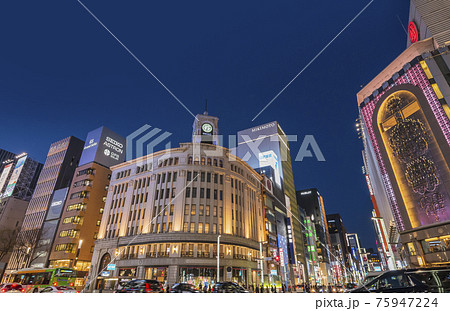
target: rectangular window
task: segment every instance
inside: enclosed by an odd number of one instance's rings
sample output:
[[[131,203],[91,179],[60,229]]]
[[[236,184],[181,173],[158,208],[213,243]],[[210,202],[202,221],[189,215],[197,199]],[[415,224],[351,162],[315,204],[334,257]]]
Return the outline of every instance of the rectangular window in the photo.
[[[195,223],[191,222],[190,225],[190,232],[193,232],[191,233],[195,232]]]
[[[206,190],[206,199],[210,199],[210,190],[208,187]]]
[[[190,206],[187,204],[185,206],[184,215],[189,215],[189,210]]]
[[[160,182],[165,183],[166,175],[164,172],[162,175],[162,181]]]
[[[160,195],[159,199],[162,199],[164,196],[164,189],[161,189],[160,191]]]
[[[172,194],[171,198],[175,198],[175,189],[177,188],[172,188],[171,192]]]
[[[203,233],[203,223],[199,223],[198,226],[198,233]]]
[[[223,192],[224,191],[220,190],[219,195],[219,200],[222,201],[223,199]]]
[[[214,174],[214,183],[217,184],[218,182],[218,174],[216,174],[218,173]]]
[[[172,223],[171,221],[168,225],[168,232],[172,232]]]
[[[206,216],[210,216],[210,207],[208,204],[206,207]]]
[[[205,189],[204,188],[200,188],[200,198],[204,198],[205,193]]]
[[[199,205],[199,216],[203,216],[204,214],[204,206],[203,205]]]
[[[217,200],[217,191],[218,190],[214,189],[214,195],[213,199],[216,200]]]
[[[213,224],[213,234],[216,234],[217,232],[217,224]]]
[[[186,221],[183,225],[183,232],[188,232],[188,224]]]
[[[168,173],[167,174],[167,182],[171,182],[172,173],[170,172]]]
[[[193,188],[192,189],[192,198],[196,198],[197,196],[197,188],[195,187]]]
[[[213,216],[216,217],[217,217],[217,206],[214,206],[213,212]]]
[[[168,187],[166,190],[166,194],[165,198],[168,199],[170,196],[170,190]]]
[[[207,180],[206,180],[209,184],[211,181],[211,174],[209,171],[207,174]]]
[[[198,180],[198,172],[194,171],[193,174],[193,180],[196,181]]]
[[[159,173],[157,176],[157,182],[155,183],[159,184],[160,183],[160,179],[161,177]]]
[[[174,212],[174,204],[171,204],[170,207],[170,216],[172,216]]]
[[[207,233],[205,234],[209,233],[209,223],[205,223],[205,228],[204,233]]]
[[[197,215],[196,214],[196,206],[194,203],[191,207],[191,216]]]
[[[191,188],[186,188],[186,198],[190,198]]]
[[[193,172],[189,171],[187,173],[187,181],[191,181],[192,179],[192,173]]]
[[[201,182],[205,182],[205,172],[201,172]]]
[[[223,184],[223,175],[220,175],[220,184]]]
[[[177,180],[177,172],[174,172],[173,175],[173,182],[176,182]],[[174,158],[177,159],[179,158]]]

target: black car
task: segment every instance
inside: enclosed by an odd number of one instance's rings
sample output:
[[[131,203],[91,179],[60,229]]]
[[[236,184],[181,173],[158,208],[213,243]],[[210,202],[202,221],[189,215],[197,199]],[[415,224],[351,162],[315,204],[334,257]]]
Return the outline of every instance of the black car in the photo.
[[[424,269],[406,270],[405,274],[411,277],[421,283],[427,286],[427,292],[440,293],[450,293],[450,268],[422,268]]]
[[[428,291],[428,286],[419,281],[413,274],[407,272],[407,270],[397,270],[395,271],[388,271],[380,275],[367,283],[362,285],[357,288],[350,291],[350,293],[419,293]]]
[[[248,293],[248,291],[241,286],[236,283],[232,282],[220,282],[213,285],[212,292],[215,293]]]
[[[158,281],[154,280],[147,280],[144,279],[140,280],[134,280],[127,282],[123,284],[122,288],[116,290],[116,293],[156,293],[163,292],[163,288],[162,286]]]
[[[171,293],[199,293],[199,291],[193,284],[183,283],[175,283],[170,290]]]

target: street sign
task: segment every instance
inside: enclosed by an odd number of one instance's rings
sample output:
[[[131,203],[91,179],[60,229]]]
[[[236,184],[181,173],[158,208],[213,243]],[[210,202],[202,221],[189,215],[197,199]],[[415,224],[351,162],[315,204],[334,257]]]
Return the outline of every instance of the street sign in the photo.
[[[116,267],[116,265],[114,264],[108,264],[107,266],[107,270],[114,271]]]
[[[102,271],[101,274],[102,277],[108,277],[110,274],[110,272],[108,271]]]

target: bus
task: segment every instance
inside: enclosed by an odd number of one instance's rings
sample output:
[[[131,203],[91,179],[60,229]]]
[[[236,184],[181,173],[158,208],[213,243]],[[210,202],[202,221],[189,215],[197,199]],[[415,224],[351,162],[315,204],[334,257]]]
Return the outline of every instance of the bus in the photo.
[[[29,268],[15,271],[11,274],[10,280],[16,283],[20,283],[25,290],[23,292],[31,292],[35,293],[48,286],[62,286],[73,287],[75,281],[76,275],[76,271],[71,269],[63,268],[44,268],[40,269]]]

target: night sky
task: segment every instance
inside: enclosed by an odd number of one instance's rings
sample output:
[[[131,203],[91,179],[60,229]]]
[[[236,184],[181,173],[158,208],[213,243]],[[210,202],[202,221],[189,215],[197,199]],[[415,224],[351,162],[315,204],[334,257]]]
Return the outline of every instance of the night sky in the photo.
[[[375,247],[375,236],[370,219],[372,205],[362,171],[362,142],[356,137],[355,122],[357,115],[356,93],[407,47],[405,29],[408,19],[409,1],[375,0],[309,67],[252,123],[253,118],[369,1],[354,0],[292,1],[104,1],[84,0],[84,4],[195,114],[203,112],[206,97],[210,115],[219,116],[219,132],[224,135],[235,134],[239,130],[276,120],[287,134],[299,136],[299,143],[291,142],[292,158],[298,153],[304,136],[313,134],[327,161],[319,162],[311,158],[293,164],[296,189],[318,188],[323,197],[327,213],[340,213],[348,230],[359,234],[364,247]],[[17,153],[26,152],[34,159],[44,162],[50,143],[72,135],[84,140],[88,131],[104,125],[125,136],[145,124],[171,132],[172,147],[191,139],[193,117],[140,65],[119,44],[76,0],[56,1],[15,0],[2,3],[0,13],[0,92],[1,114],[0,148]]]

